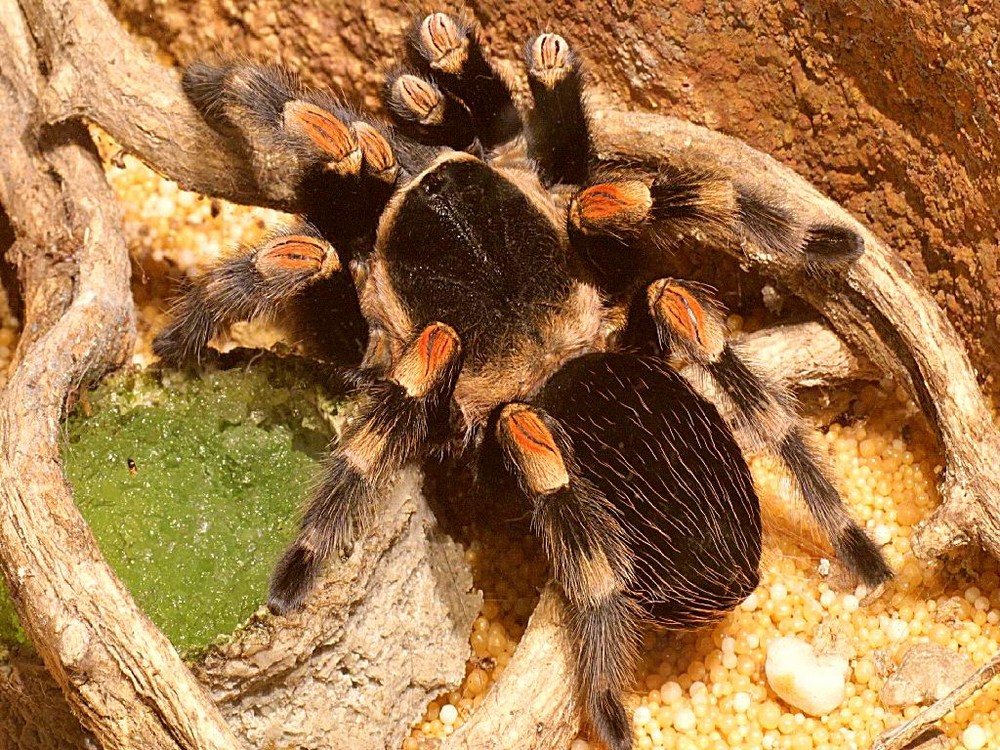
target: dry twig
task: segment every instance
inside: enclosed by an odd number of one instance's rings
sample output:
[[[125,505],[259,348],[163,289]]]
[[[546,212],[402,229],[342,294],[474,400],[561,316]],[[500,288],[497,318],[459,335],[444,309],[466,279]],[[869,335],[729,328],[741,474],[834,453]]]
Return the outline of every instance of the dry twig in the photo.
[[[932,705],[910,720],[884,733],[873,742],[872,750],[905,750],[913,741],[932,728],[935,723],[939,721],[989,683],[1000,673],[1000,654],[997,654],[988,662],[949,694]]]

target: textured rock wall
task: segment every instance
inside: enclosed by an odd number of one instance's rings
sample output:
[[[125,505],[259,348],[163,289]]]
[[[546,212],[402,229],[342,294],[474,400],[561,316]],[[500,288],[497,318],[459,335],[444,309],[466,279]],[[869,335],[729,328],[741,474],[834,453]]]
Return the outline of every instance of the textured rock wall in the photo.
[[[745,2],[690,0],[645,3],[615,0],[609,3],[555,2],[478,3],[460,6],[484,25],[492,49],[515,73],[524,42],[543,28],[561,32],[584,52],[595,87],[595,104],[675,114],[741,138],[790,165],[869,224],[896,248],[930,287],[967,342],[983,380],[996,392],[1000,379],[1000,271],[997,266],[1000,249],[1000,9],[990,0],[963,3],[883,2],[876,0]],[[394,54],[415,7],[407,2],[301,0],[297,2],[206,0],[183,5],[159,0],[111,0],[117,14],[183,62],[213,49],[236,50],[269,59],[279,56],[312,83],[334,86],[354,101],[375,107],[381,71]]]

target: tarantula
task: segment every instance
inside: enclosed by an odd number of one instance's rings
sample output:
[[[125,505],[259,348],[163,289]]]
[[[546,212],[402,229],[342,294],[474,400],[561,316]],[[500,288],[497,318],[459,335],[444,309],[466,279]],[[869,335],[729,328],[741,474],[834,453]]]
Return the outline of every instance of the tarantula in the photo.
[[[723,309],[700,285],[664,277],[668,254],[688,245],[754,240],[799,262],[805,273],[837,272],[865,250],[861,237],[836,224],[802,225],[783,208],[735,185],[727,176],[677,159],[650,166],[601,162],[592,141],[580,61],[563,37],[545,32],[526,47],[532,110],[522,119],[508,85],[484,53],[476,30],[467,22],[437,12],[416,23],[408,39],[407,62],[389,73],[383,94],[393,127],[354,111],[329,94],[305,89],[279,66],[195,63],[183,74],[184,91],[210,124],[245,152],[265,195],[299,209],[303,222],[220,262],[184,292],[153,348],[168,365],[199,358],[210,339],[233,322],[267,316],[284,325],[320,358],[341,338],[362,337],[367,343],[354,375],[361,414],[328,456],[294,539],[272,573],[268,604],[278,614],[297,608],[314,585],[324,559],[354,544],[375,515],[381,494],[402,464],[444,449],[475,466],[478,484],[517,493],[524,501],[562,589],[577,650],[578,691],[598,736],[613,750],[630,749],[633,738],[621,695],[631,677],[643,622],[688,629],[720,618],[757,586],[761,544],[760,506],[733,429],[749,433],[783,460],[842,562],[868,586],[878,586],[893,575],[875,546],[849,515],[789,398],[739,344],[727,340]],[[671,366],[682,360],[715,384],[732,415],[728,421]]]

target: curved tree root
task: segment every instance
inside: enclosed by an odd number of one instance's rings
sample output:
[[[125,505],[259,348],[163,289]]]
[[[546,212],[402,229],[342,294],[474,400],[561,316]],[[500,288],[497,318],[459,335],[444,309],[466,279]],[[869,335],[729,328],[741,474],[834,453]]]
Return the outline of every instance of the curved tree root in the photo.
[[[0,14],[0,111],[0,146],[5,156],[0,172],[0,198],[17,238],[12,254],[25,293],[25,333],[17,349],[17,366],[0,395],[0,564],[23,626],[86,729],[106,748],[233,748],[239,745],[201,686],[184,667],[171,645],[149,622],[103,560],[88,527],[77,510],[59,464],[60,419],[68,396],[122,361],[130,353],[134,332],[128,258],[115,201],[85,127],[72,123],[53,130],[32,129],[27,114],[35,111],[39,64],[19,11],[7,3]]]

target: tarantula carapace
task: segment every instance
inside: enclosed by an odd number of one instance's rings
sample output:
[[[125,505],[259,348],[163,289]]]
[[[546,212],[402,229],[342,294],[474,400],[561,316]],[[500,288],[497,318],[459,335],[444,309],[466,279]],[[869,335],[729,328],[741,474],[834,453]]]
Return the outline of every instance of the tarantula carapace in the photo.
[[[374,516],[381,494],[401,465],[443,448],[468,458],[482,486],[507,487],[522,496],[565,598],[577,654],[578,690],[599,737],[615,750],[633,744],[621,693],[628,686],[644,621],[685,629],[720,618],[756,587],[761,549],[760,505],[732,429],[744,430],[782,458],[840,558],[864,583],[874,587],[892,576],[878,550],[850,517],[784,391],[726,334],[723,311],[702,286],[664,277],[666,255],[686,242],[738,242],[747,236],[798,261],[806,273],[836,272],[863,252],[863,242],[851,229],[833,224],[803,225],[779,205],[737,187],[726,175],[675,159],[651,166],[602,163],[592,142],[579,61],[563,37],[543,33],[526,47],[533,108],[522,120],[506,82],[488,60],[471,24],[437,12],[417,22],[408,40],[408,63],[390,73],[383,93],[394,127],[357,113],[326,93],[303,89],[282,67],[194,63],[184,74],[185,91],[210,124],[244,150],[266,195],[301,212],[302,224],[222,261],[185,291],[154,347],[167,364],[198,358],[210,338],[235,321],[267,316],[291,328],[296,339],[321,355],[344,331],[367,339],[355,379],[361,414],[329,456],[295,539],[273,571],[268,605],[279,614],[300,606],[329,553],[350,547]],[[681,359],[712,382],[731,413],[728,423],[670,364]],[[332,319],[333,301],[354,303],[353,313]]]

